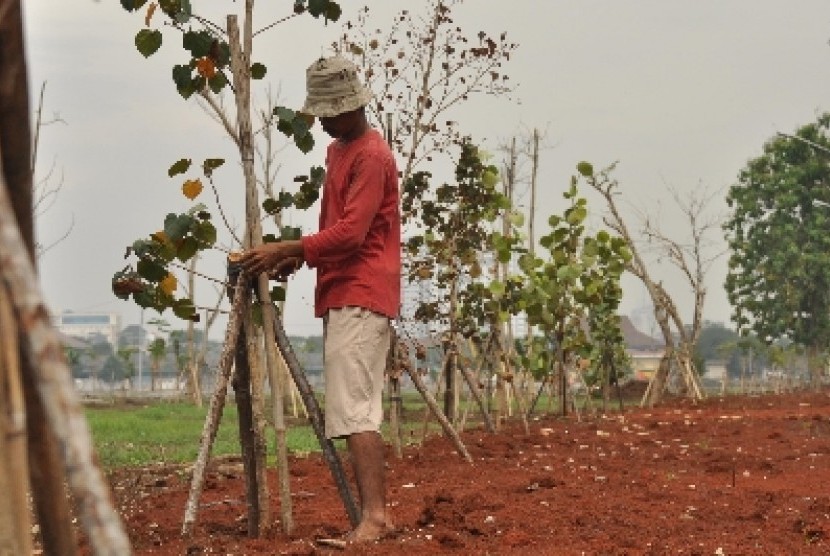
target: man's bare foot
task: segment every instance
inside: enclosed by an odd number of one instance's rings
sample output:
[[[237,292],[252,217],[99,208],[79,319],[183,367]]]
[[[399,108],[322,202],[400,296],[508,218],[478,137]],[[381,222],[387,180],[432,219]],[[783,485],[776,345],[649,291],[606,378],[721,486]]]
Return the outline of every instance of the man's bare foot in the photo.
[[[357,527],[346,535],[340,538],[320,538],[315,541],[321,545],[339,549],[344,549],[351,545],[375,542],[394,536],[396,530],[393,524],[388,520],[381,522],[365,520],[360,523]]]

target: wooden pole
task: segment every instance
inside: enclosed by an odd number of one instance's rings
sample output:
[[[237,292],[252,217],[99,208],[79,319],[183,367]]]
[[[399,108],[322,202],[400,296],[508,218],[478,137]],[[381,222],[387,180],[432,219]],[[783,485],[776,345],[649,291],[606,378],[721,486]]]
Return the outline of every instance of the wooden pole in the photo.
[[[44,427],[36,429],[29,428],[30,457],[39,456],[50,458],[55,454],[48,449],[48,438],[53,438],[61,450],[56,458],[30,462],[33,471],[38,463],[45,476],[31,475],[42,531],[55,534],[49,554],[76,554],[76,549],[69,513],[56,512],[67,500],[63,484],[64,478],[79,508],[81,522],[95,554],[129,555],[131,548],[120,518],[113,507],[108,484],[95,463],[92,439],[82,410],[71,383],[71,372],[67,365],[57,333],[51,325],[49,313],[38,287],[38,279],[16,221],[5,184],[0,183],[0,277],[8,290],[15,312],[21,351],[27,419],[37,410],[37,419]],[[34,431],[48,431],[47,438],[32,436]],[[57,490],[42,492],[57,482]],[[44,480],[39,485],[34,482],[39,479]],[[51,551],[52,546],[58,547],[58,551]]]
[[[182,536],[189,537],[196,522],[198,503],[203,487],[205,470],[215,438],[217,432],[227,393],[227,388],[231,373],[241,326],[241,315],[243,310],[247,310],[248,290],[245,283],[245,276],[243,272],[240,277],[234,292],[229,320],[225,334],[222,353],[220,359],[215,387],[201,436],[199,452],[194,467],[188,499],[186,503],[182,531]]]
[[[239,148],[245,180],[246,198],[246,219],[247,227],[246,240],[249,246],[262,245],[262,235],[256,178],[254,170],[254,153],[250,101],[250,74],[252,34],[252,18],[253,0],[246,0],[243,43],[240,42],[240,32],[236,15],[229,15],[227,19],[228,40],[231,56],[231,65],[237,110]],[[278,375],[278,356],[274,342],[265,341],[266,364],[272,395],[272,411],[276,443],[276,457],[280,494],[280,512],[283,531],[289,534],[293,528],[293,515],[290,488],[290,477],[287,464],[287,450],[282,383]],[[266,338],[273,338],[275,310],[271,302],[267,274],[263,273],[255,279],[256,289],[263,312],[263,333]]]

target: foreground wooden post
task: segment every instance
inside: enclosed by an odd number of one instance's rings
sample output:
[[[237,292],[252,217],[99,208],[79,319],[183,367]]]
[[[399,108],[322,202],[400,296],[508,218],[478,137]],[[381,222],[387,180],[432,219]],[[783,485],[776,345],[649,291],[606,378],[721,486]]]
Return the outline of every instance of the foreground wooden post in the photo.
[[[9,494],[0,498],[0,554],[28,554],[32,552],[30,515],[27,498],[29,484],[26,454],[25,410],[20,375],[20,367],[17,328],[11,306],[11,302],[4,286],[0,282],[0,491]]]
[[[129,555],[131,548],[120,518],[113,508],[108,485],[94,461],[92,438],[71,383],[71,372],[66,363],[57,333],[52,327],[46,306],[38,287],[38,279],[17,225],[5,184],[0,182],[0,277],[8,289],[17,320],[24,373],[24,388],[27,392],[27,417],[33,407],[42,408],[45,428],[52,433],[60,449],[64,474],[70,491],[80,510],[81,522],[95,554]],[[49,493],[55,505],[67,498],[61,496],[59,490]],[[71,530],[71,520],[66,523],[42,523]],[[53,477],[61,476],[58,467],[44,469]],[[64,546],[65,551],[51,553],[72,554],[77,550],[74,546]],[[35,438],[29,445],[42,446],[44,438]],[[30,405],[30,400],[38,400],[38,405]]]

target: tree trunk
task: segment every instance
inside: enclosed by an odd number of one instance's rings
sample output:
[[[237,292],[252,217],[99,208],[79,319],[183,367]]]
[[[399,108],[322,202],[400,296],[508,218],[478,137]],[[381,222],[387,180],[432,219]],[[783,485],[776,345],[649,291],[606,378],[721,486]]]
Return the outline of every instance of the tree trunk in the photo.
[[[262,236],[256,179],[254,169],[254,153],[250,101],[250,71],[252,43],[252,20],[253,0],[246,0],[243,44],[240,43],[239,29],[236,15],[228,15],[227,24],[236,104],[240,155],[245,176],[247,233],[246,240],[251,247],[262,244]],[[271,386],[273,415],[276,443],[276,455],[280,492],[280,505],[282,526],[284,533],[290,533],[293,527],[293,515],[287,457],[286,432],[284,418],[284,398],[277,370],[278,356],[273,342],[275,310],[271,302],[267,276],[264,272],[256,280],[256,287],[263,314],[263,335],[270,340],[265,342],[266,364]]]
[[[822,378],[824,374],[824,368],[822,360],[819,356],[820,352],[820,348],[816,345],[812,345],[807,347],[807,358],[810,380],[810,385],[813,390],[817,391],[821,389],[822,382]]]

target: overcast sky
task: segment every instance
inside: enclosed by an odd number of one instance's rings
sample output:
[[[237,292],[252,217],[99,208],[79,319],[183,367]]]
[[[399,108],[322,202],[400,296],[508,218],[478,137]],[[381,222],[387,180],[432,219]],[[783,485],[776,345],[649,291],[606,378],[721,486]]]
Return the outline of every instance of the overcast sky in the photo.
[[[667,186],[684,193],[703,188],[726,190],[749,159],[760,154],[763,143],[778,131],[791,132],[830,107],[830,3],[826,0],[610,0],[530,1],[468,0],[456,10],[456,22],[473,36],[480,28],[492,33],[504,32],[521,46],[504,70],[519,87],[512,100],[477,98],[452,115],[464,130],[493,150],[513,135],[538,127],[545,132],[540,174],[539,224],[562,208],[561,195],[579,160],[589,160],[598,168],[619,160],[617,174],[631,228],[636,228],[635,211],[656,215],[666,232],[681,241],[688,230],[672,205]],[[184,101],[174,90],[169,71],[183,59],[178,36],[167,30],[161,51],[146,61],[135,49],[132,38],[143,25],[143,16],[125,12],[116,0],[27,0],[24,4],[33,110],[41,83],[47,82],[45,116],[59,115],[64,122],[41,130],[41,176],[53,161],[64,184],[54,205],[38,219],[37,233],[41,243],[50,244],[74,224],[69,235],[41,259],[42,287],[53,310],[121,312],[125,324],[138,323],[139,309],[111,294],[111,275],[125,265],[124,248],[134,240],[160,228],[165,214],[189,209],[179,190],[180,181],[167,178],[167,168],[179,158],[233,157],[233,150],[220,129],[193,101]],[[279,91],[285,105],[300,106],[304,95],[304,70],[340,33],[340,24],[327,25],[304,16],[257,38],[254,58],[269,66],[269,74],[255,91],[255,105],[264,101],[266,84]],[[312,317],[313,274],[305,269],[293,281],[285,321],[289,334],[318,334],[322,325]],[[243,221],[241,171],[229,163],[216,176],[224,208],[235,225]],[[730,312],[723,287],[726,264],[724,257],[709,272],[705,318],[728,323]],[[353,17],[358,6],[370,5],[373,24],[383,28],[404,5],[417,12],[420,1],[387,0],[361,3],[343,0],[344,18]],[[656,272],[687,318],[691,315],[689,287],[665,266],[654,261]],[[286,149],[280,178],[285,181],[323,159],[320,146],[307,156]],[[224,26],[224,10],[238,9],[239,2],[193,0],[196,10]],[[257,10],[258,28],[290,11],[291,0],[270,0]],[[623,312],[632,312],[645,302],[643,288],[627,278]],[[209,281],[197,285],[197,303],[212,304],[214,293]],[[314,231],[316,209],[294,222]],[[204,272],[221,279],[222,265],[207,263]],[[711,209],[713,214],[726,212],[721,194]],[[589,195],[589,206],[599,213],[601,201]],[[210,334],[221,338],[222,324]],[[176,317],[165,315],[177,327]]]

